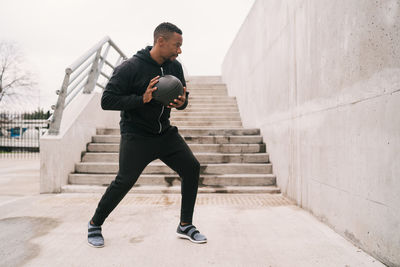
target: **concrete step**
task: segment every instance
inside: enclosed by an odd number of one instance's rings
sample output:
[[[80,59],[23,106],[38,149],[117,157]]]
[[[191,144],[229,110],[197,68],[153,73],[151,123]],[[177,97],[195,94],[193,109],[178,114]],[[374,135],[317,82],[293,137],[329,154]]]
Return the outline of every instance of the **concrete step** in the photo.
[[[269,163],[269,155],[266,153],[242,154],[234,154],[212,153],[195,153],[196,158],[198,159],[201,164],[206,164],[210,163],[214,164],[227,163]],[[118,162],[119,158],[119,154],[116,152],[107,153],[95,152],[89,152],[84,154],[82,158],[82,162]],[[158,160],[154,162],[162,162]]]
[[[227,92],[222,92],[216,91],[218,92],[212,92],[204,90],[200,90],[196,91],[192,91],[190,92],[190,96],[195,97],[212,96],[215,98],[223,97],[227,97],[229,96]],[[189,102],[190,104],[190,101]]]
[[[186,128],[182,127],[178,129],[181,135],[188,136],[195,136],[199,135],[206,136],[243,136],[256,135],[260,135],[260,129],[256,128],[230,128],[226,127],[222,128],[214,128],[214,129],[202,127],[194,128]]]
[[[214,128],[200,127],[196,128],[180,127],[179,129],[179,133],[184,136],[200,136],[198,135],[207,136],[237,136],[260,135],[260,130],[257,128],[230,128],[226,127],[222,128]],[[120,133],[119,128],[98,128],[95,132],[99,135],[119,135]]]
[[[190,115],[191,114],[180,114],[178,115],[172,115],[170,118],[170,120],[175,121],[241,121],[241,117],[239,116],[216,116],[218,115],[212,116]]]
[[[190,102],[184,110],[185,111],[208,112],[239,112],[239,109],[237,105],[222,105],[224,104],[219,105],[218,103],[212,104],[213,103],[201,104],[190,104]]]
[[[239,112],[239,111],[238,107],[228,107],[218,106],[217,104],[213,107],[203,107],[189,106],[183,111],[182,112],[186,111],[187,112],[226,112]]]
[[[238,112],[238,106],[235,104],[230,104],[210,103],[203,103],[199,104],[194,103],[194,104],[189,102],[188,106],[187,104],[187,108],[189,108],[194,109],[192,108],[200,109],[202,109],[197,112],[204,111],[204,109],[208,109],[209,112],[215,111],[220,112],[224,111],[227,112]]]
[[[184,140],[185,139],[187,143],[192,144],[262,144],[263,140],[262,136],[259,136],[256,135],[252,136],[184,136]]]
[[[276,184],[276,177],[272,174],[224,174],[220,175],[201,175],[199,179],[199,186],[267,186]],[[69,183],[79,185],[108,185],[115,179],[116,175],[114,174],[87,174],[73,173],[69,175]],[[134,186],[143,185],[157,185],[172,186],[180,184],[180,178],[177,174],[165,175],[160,175],[142,174]]]
[[[214,103],[212,104],[219,103],[226,103],[237,104],[237,103],[236,99],[232,99],[231,97],[225,96],[190,96],[188,101],[190,102],[188,103]]]
[[[272,164],[243,163],[223,163],[221,164],[201,164],[200,173],[203,174],[228,174],[232,173],[237,174],[272,174]],[[117,173],[118,169],[118,163],[108,162],[83,162],[75,164],[75,173],[109,173]],[[143,174],[168,174],[175,173],[173,170],[161,162],[152,162],[144,169]]]
[[[219,113],[223,112],[238,113],[239,111],[240,110],[236,107],[235,109],[234,107],[228,108],[219,107],[215,108],[205,107],[207,108],[195,107],[188,107],[181,113],[202,113],[200,112],[206,113],[210,113],[214,112]]]
[[[234,117],[239,117],[240,119],[240,113],[238,112],[227,112],[223,111],[217,112],[200,112],[183,110],[181,111],[172,111],[171,114],[171,118],[174,117],[184,117],[188,116],[193,117],[203,117],[201,116],[212,117],[214,116],[219,117],[225,117],[229,118]]]
[[[214,98],[209,100],[207,99],[196,98],[198,99],[194,100],[196,99],[190,99],[189,102],[191,104],[233,104],[237,105],[237,104],[236,100],[231,100],[221,99],[218,97],[212,97]]]
[[[219,153],[264,153],[266,152],[266,148],[265,144],[189,144],[189,146],[193,152],[204,152],[208,153],[212,152]]]
[[[199,127],[216,126],[221,127],[225,126],[230,127],[241,127],[242,125],[241,121],[230,120],[228,121],[219,121],[209,120],[211,121],[203,120],[195,120],[191,121],[185,120],[171,120],[171,124],[173,125],[180,126],[192,126]]]
[[[237,103],[237,102],[236,98],[227,94],[210,94],[200,93],[198,94],[194,92],[189,94],[189,103],[194,102],[215,102],[213,103],[220,102],[226,102]]]
[[[275,186],[216,186],[214,187],[211,186],[207,187],[199,187],[197,192],[201,194],[206,193],[228,193],[237,194],[241,193],[248,194],[277,194],[281,193],[280,189]],[[165,186],[135,186],[127,193],[136,194],[181,194],[181,186],[173,186],[169,187]],[[63,185],[61,191],[63,193],[104,193],[107,187],[106,186],[90,185]]]
[[[189,101],[188,105],[199,106],[199,107],[206,106],[215,106],[217,103],[219,106],[230,107],[235,107],[237,106],[237,102],[235,101],[230,101],[226,102],[222,101],[216,101],[212,102],[208,101],[193,101],[193,102],[189,100]]]
[[[196,94],[200,94],[203,95],[203,94],[212,96],[217,95],[224,95],[228,96],[228,92],[227,89],[222,87],[218,88],[210,88],[204,87],[202,88],[188,88],[189,95],[192,96]]]
[[[223,112],[228,113],[239,113],[239,108],[237,107],[228,107],[218,106],[218,104],[216,104],[215,108],[210,107],[192,106],[186,106],[188,107],[180,112],[183,113],[207,113],[213,113],[211,112],[219,113]]]
[[[224,91],[217,91],[209,90],[203,89],[205,90],[192,90],[189,95],[189,97],[203,98],[204,97],[212,97],[215,99],[221,98],[223,99],[228,97],[229,98],[228,92]]]
[[[202,92],[202,91],[206,92],[210,92],[211,95],[214,92],[224,92],[226,95],[228,91],[226,85],[224,84],[208,84],[204,85],[198,84],[199,85],[188,86],[187,89],[190,95],[193,92]]]
[[[222,82],[222,77],[220,76],[205,76],[202,75],[198,76],[190,76],[186,77],[187,83],[188,85],[195,84],[210,84],[214,83],[217,84],[221,84]]]
[[[213,122],[220,121],[237,121],[241,122],[241,120],[240,116],[234,117],[216,116],[186,116],[174,115],[170,117],[170,120],[175,121],[215,121]]]
[[[188,135],[183,137],[188,144],[261,144],[263,141],[262,136],[257,135],[251,136],[192,136]],[[92,137],[92,143],[114,143],[118,144],[120,141],[120,135],[96,135]]]
[[[188,144],[191,150],[195,153],[199,152],[212,153],[266,153],[266,148],[265,144]],[[119,144],[113,144],[89,143],[87,148],[88,152],[119,152]]]
[[[216,100],[235,101],[236,103],[236,97],[234,96],[220,96],[217,98],[214,96],[193,96],[189,94],[189,101],[196,101],[200,100],[209,101]]]
[[[210,112],[223,112],[227,113],[236,110],[237,113],[238,111],[238,106],[236,102],[230,101],[191,101],[189,100],[187,107],[192,107],[204,109],[206,108],[211,109]],[[187,111],[187,109],[181,110],[171,109],[171,113],[175,112],[178,113],[182,112]]]
[[[202,99],[202,97],[194,99],[192,98],[189,99],[189,104],[233,104],[237,105],[237,101],[235,100],[226,99],[219,97],[212,97],[212,99]]]
[[[210,89],[217,90],[226,90],[227,88],[226,84],[222,83],[206,83],[204,84],[187,84],[187,87],[189,91],[194,90],[204,90],[202,89],[208,90],[212,90]]]
[[[191,126],[189,125],[185,126],[177,124],[178,123],[174,123],[171,125],[179,126],[179,128],[184,127],[190,129],[192,128],[195,129],[199,127],[206,127],[212,129],[217,129],[223,127],[228,127],[234,129],[234,128],[239,129],[244,128],[241,126],[237,126],[227,125],[223,126],[225,125],[213,125],[205,126],[195,125]]]

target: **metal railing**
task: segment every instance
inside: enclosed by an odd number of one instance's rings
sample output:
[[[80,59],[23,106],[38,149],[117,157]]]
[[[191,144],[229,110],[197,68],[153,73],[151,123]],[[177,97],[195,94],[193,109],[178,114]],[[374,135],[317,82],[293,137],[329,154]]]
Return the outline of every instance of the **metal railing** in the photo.
[[[89,50],[65,70],[65,74],[61,89],[56,91],[58,97],[57,104],[52,106],[54,112],[50,118],[50,126],[48,132],[51,135],[58,135],[64,110],[73,99],[83,90],[83,94],[90,94],[95,88],[97,86],[104,89],[106,83],[109,79],[115,67],[119,65],[124,60],[128,58],[125,55],[108,36],[104,38]],[[115,64],[110,63],[110,49],[112,47],[117,59]],[[99,77],[103,77],[105,80],[101,85]],[[107,67],[112,70],[107,72],[104,67]]]

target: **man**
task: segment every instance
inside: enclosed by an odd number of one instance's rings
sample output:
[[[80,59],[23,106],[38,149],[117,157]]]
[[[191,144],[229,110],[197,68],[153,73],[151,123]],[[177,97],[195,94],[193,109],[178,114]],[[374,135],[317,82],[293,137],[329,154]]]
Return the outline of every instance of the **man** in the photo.
[[[182,38],[182,30],[170,23],[162,23],[154,30],[154,45],[141,50],[131,58],[125,61],[115,69],[102,95],[101,105],[104,110],[121,110],[120,130],[121,134],[119,157],[119,170],[115,179],[109,186],[99,202],[94,215],[88,224],[88,244],[94,247],[104,247],[104,241],[101,231],[101,226],[108,216],[133,186],[144,169],[150,162],[158,158],[180,175],[181,179],[181,192],[182,196],[180,222],[177,229],[177,236],[186,238],[195,243],[204,243],[208,240],[192,224],[193,212],[197,194],[200,165],[190,149],[178,132],[177,127],[170,125],[169,117],[172,107],[182,111],[188,104],[188,94],[181,64],[175,60],[181,52]],[[152,98],[152,93],[157,89],[156,84],[160,76],[169,74],[173,75],[180,79],[184,87],[184,93],[166,107]]]

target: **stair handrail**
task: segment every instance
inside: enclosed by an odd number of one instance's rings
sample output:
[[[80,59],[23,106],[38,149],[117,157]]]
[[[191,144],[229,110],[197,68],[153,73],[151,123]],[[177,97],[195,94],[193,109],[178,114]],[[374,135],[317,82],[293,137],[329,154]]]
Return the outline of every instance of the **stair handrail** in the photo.
[[[109,66],[113,71],[122,61],[127,59],[126,55],[119,49],[109,36],[106,36],[73,63],[65,69],[65,74],[61,89],[56,91],[58,98],[56,105],[51,106],[54,112],[49,119],[50,124],[48,132],[49,135],[59,135],[61,123],[64,110],[68,105],[82,90],[84,94],[88,94],[92,93],[95,87],[98,86],[103,89],[105,88],[105,84],[100,84],[98,81],[100,75],[106,78],[107,82],[111,77],[102,71],[104,63]],[[110,63],[107,58],[110,47],[114,49],[119,55],[115,64]],[[105,47],[103,54],[101,54],[104,45]]]

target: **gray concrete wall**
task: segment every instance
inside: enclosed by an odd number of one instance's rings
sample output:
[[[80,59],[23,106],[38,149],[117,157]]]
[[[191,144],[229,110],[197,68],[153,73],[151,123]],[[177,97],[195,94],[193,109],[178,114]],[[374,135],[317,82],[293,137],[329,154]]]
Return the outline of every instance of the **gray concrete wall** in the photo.
[[[96,128],[119,128],[119,111],[103,111],[100,104],[101,97],[101,93],[95,92],[91,94],[80,94],[68,105],[64,111],[60,129],[60,133],[56,136],[46,134],[40,138],[40,193],[57,193],[61,192],[61,187],[68,183],[68,175],[75,171],[75,164],[81,161],[82,153],[86,151],[87,144],[91,141],[92,136],[96,134]]]
[[[298,205],[308,210],[339,233],[389,266],[400,266],[400,51],[400,0],[370,1],[343,0],[257,0],[253,6],[225,58],[222,68],[223,81],[227,83],[230,95],[237,97],[244,126],[261,128],[279,185],[284,194],[297,201]]]

